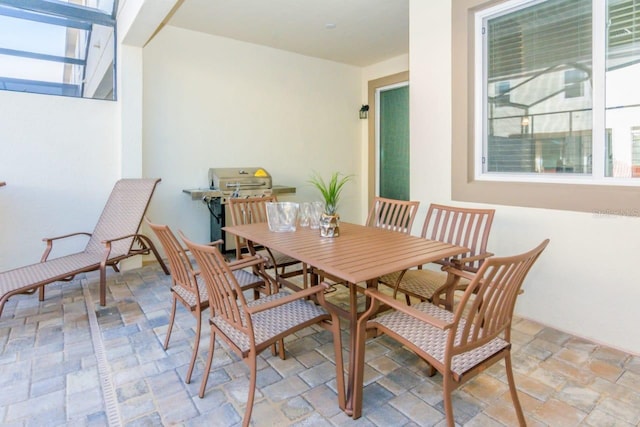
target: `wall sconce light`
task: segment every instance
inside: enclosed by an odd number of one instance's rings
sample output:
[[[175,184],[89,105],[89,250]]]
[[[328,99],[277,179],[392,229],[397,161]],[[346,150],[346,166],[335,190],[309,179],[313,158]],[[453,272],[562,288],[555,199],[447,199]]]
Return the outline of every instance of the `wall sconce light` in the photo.
[[[362,105],[362,106],[359,111],[359,115],[360,119],[367,119],[368,117],[368,115],[369,105]]]
[[[532,121],[532,119],[529,115],[525,115],[521,117],[521,134],[524,138],[525,135],[529,136],[530,130],[530,125]]]

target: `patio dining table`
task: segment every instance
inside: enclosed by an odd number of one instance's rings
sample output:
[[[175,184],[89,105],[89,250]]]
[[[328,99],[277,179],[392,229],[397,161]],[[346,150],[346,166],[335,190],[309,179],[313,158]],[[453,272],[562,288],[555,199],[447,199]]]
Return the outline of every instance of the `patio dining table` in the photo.
[[[364,282],[367,288],[377,288],[379,276],[429,263],[445,258],[468,252],[467,248],[383,229],[341,222],[339,237],[320,237],[319,230],[306,227],[299,227],[294,232],[270,232],[267,222],[225,227],[225,231],[247,239],[250,245],[256,244],[272,249],[299,260],[311,267],[310,271],[314,272],[311,283],[317,283],[317,272],[322,271],[333,277],[343,279],[349,288],[349,310],[338,309],[339,314],[348,319],[350,331],[346,414],[353,415],[353,401],[355,358],[354,352],[357,320],[360,314],[357,304],[358,291],[363,289],[357,285]]]

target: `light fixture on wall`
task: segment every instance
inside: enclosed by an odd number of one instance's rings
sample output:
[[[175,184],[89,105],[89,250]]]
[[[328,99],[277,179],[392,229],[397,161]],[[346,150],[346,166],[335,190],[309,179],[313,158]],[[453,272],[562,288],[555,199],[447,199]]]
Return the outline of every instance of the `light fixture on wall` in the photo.
[[[527,115],[521,117],[521,134],[524,135],[529,133],[529,128],[531,120],[529,116]]]
[[[367,119],[368,117],[368,115],[369,105],[362,105],[362,106],[359,111],[359,115],[360,119]]]

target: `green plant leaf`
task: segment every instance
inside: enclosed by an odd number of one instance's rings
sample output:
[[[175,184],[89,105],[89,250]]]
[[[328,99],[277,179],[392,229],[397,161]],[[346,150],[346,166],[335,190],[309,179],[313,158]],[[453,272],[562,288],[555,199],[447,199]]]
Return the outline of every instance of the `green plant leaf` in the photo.
[[[325,213],[331,215],[335,214],[337,209],[340,196],[344,186],[348,182],[353,178],[353,175],[344,175],[338,172],[334,172],[328,181],[325,181],[318,173],[314,171],[308,182],[315,186],[320,191],[325,203]]]

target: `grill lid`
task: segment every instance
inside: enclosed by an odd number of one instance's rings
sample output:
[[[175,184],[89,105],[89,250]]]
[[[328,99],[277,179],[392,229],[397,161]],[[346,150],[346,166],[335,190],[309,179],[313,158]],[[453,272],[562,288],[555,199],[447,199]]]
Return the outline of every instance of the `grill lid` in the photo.
[[[248,167],[244,168],[209,168],[209,183],[212,189],[218,189],[222,191],[230,191],[246,189],[252,189],[256,190],[263,189],[272,189],[272,183],[271,175],[263,168],[256,167]]]

